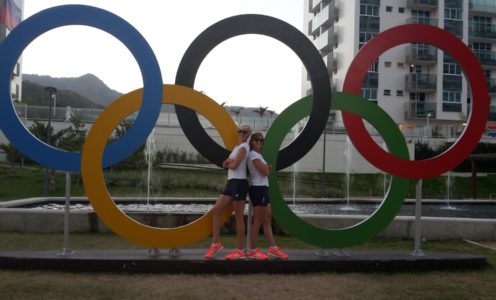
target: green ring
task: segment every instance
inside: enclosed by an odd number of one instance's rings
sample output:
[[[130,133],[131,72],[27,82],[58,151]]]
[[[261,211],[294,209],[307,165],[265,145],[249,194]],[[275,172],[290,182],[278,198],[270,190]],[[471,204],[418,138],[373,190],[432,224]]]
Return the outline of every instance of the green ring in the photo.
[[[404,178],[393,176],[386,196],[379,208],[365,220],[350,227],[337,229],[325,229],[313,226],[301,219],[293,213],[286,203],[279,189],[276,172],[271,172],[269,176],[270,192],[273,216],[278,223],[290,234],[305,242],[324,248],[341,248],[359,244],[365,242],[379,233],[393,220],[401,207],[408,191],[410,180]],[[405,159],[409,159],[409,152],[404,138],[397,125],[385,111],[375,104],[362,97],[342,92],[332,92],[331,108],[335,110],[343,110],[357,114],[369,122],[381,135],[386,143],[388,149],[392,154]],[[266,135],[264,148],[262,153],[267,162],[271,165],[276,166],[278,152],[285,136],[297,122],[309,115],[312,103],[312,96],[307,96],[294,103],[281,113],[271,126]]]

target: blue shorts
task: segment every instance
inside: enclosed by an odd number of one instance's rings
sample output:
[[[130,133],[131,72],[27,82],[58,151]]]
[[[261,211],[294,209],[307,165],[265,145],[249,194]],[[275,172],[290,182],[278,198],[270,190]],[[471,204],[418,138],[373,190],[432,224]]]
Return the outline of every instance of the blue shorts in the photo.
[[[267,186],[250,186],[249,190],[250,200],[251,201],[253,206],[256,207],[265,207],[270,203],[269,190]]]
[[[222,194],[225,195],[232,197],[233,200],[245,200],[248,192],[249,184],[247,179],[232,179],[228,180]]]

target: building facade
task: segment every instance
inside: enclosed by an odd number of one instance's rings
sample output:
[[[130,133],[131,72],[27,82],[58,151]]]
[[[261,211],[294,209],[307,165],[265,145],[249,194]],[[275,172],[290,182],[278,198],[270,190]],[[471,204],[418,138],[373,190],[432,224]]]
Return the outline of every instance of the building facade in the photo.
[[[496,1],[492,0],[305,0],[304,30],[320,52],[327,65],[334,89],[341,90],[346,73],[351,62],[362,46],[379,33],[394,26],[417,23],[428,24],[442,28],[452,33],[465,43],[479,59],[487,79],[491,101],[488,130],[496,127]],[[362,87],[362,96],[375,102],[393,118],[404,132],[414,130],[424,132],[426,136],[444,137],[448,138],[455,137],[463,130],[471,107],[471,96],[470,87],[458,63],[447,54],[433,46],[417,43],[411,43],[392,48],[378,58],[370,68]],[[311,94],[311,87],[305,75],[301,94]],[[330,122],[336,121],[338,125],[341,118],[340,113],[331,112]]]
[[[0,0],[0,44],[19,22],[20,23],[23,17],[24,0]],[[11,91],[11,96],[13,101],[17,102],[21,102],[22,98],[22,61],[20,57],[18,61],[12,72]]]

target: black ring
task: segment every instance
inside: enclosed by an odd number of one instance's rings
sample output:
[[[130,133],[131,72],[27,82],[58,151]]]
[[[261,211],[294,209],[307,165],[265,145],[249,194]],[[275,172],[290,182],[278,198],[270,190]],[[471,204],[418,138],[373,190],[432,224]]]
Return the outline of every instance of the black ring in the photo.
[[[330,78],[325,64],[319,52],[308,38],[296,28],[285,22],[272,17],[261,15],[238,15],[220,21],[214,24],[201,33],[191,44],[185,53],[179,65],[176,77],[176,84],[193,88],[197,72],[202,62],[209,52],[222,42],[230,38],[244,34],[259,34],[271,37],[287,45],[301,59],[309,74],[313,91],[313,100],[312,109],[306,125],[296,139],[283,149],[278,156],[277,169],[283,169],[291,165],[308,153],[319,139],[325,128],[329,114],[331,94]],[[187,108],[176,105],[176,111],[179,122],[186,136],[193,146],[205,157],[220,167],[224,159],[229,155],[229,151],[217,144],[205,131],[201,125],[195,111]]]

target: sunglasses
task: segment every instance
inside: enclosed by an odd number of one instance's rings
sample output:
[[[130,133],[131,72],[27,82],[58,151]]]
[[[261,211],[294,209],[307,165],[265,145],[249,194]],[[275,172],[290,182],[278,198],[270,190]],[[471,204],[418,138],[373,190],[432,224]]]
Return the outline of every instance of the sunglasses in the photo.
[[[238,130],[238,134],[243,134],[244,135],[250,133],[248,131],[242,130]]]
[[[253,139],[254,142],[262,142],[263,144],[264,140],[265,139]]]

